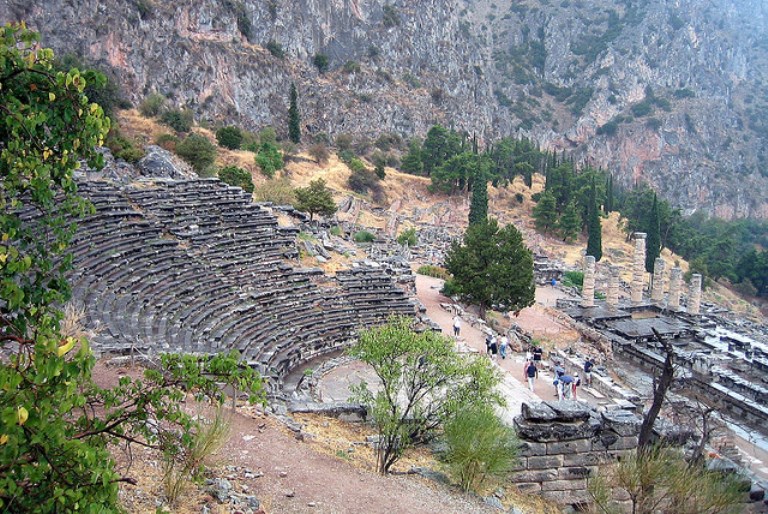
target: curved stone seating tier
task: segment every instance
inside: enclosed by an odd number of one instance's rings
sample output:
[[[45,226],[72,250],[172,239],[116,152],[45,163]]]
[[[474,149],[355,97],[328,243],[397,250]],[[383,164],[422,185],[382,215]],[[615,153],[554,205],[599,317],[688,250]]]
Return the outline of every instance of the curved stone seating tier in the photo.
[[[80,182],[78,191],[93,203],[95,213],[82,220],[70,248],[74,264],[70,276],[74,300],[86,306],[85,325],[97,331],[92,347],[106,353],[126,353],[135,347],[147,352],[171,351],[209,353],[238,349],[246,360],[278,379],[304,361],[342,348],[355,338],[358,329],[382,322],[392,313],[415,314],[414,304],[381,269],[369,265],[339,272],[336,277],[326,277],[320,269],[294,268],[288,260],[299,257],[295,241],[298,228],[280,227],[269,209],[253,204],[248,195],[215,179],[177,180],[145,180],[121,188],[106,182]]]

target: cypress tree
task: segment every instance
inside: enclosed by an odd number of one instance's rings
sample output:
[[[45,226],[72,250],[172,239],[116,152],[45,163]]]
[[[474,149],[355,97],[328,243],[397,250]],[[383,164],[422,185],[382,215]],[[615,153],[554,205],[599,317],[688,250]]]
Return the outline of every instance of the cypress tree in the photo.
[[[613,181],[613,177],[611,173],[607,178],[606,185],[606,198],[604,207],[604,211],[607,215],[614,210],[614,198]]]
[[[577,238],[582,225],[582,219],[575,201],[571,199],[558,223],[559,232],[564,242],[572,242]]]
[[[295,84],[292,82],[290,92],[290,104],[288,112],[289,122],[289,137],[290,141],[296,144],[299,144],[301,139],[300,116],[297,103],[298,96]]]
[[[486,222],[488,214],[488,204],[487,181],[485,173],[481,172],[474,178],[472,190],[472,196],[469,215],[469,225]]]
[[[537,230],[544,232],[548,232],[556,226],[557,218],[556,202],[554,197],[550,191],[544,191],[541,195],[536,205],[533,209],[533,214]]]
[[[647,237],[646,240],[646,253],[645,268],[648,273],[653,273],[655,259],[660,256],[661,248],[660,225],[660,215],[658,205],[657,195],[654,193],[653,201],[646,228]]]
[[[594,181],[591,186],[588,214],[588,238],[586,254],[594,257],[596,262],[601,260],[602,256],[602,243],[601,224],[599,214],[599,208],[597,204],[595,186]]]

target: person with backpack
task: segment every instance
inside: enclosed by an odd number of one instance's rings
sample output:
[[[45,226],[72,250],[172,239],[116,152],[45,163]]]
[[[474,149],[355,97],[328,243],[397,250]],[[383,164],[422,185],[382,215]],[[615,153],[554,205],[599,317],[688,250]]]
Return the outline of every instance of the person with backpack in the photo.
[[[532,360],[527,360],[524,369],[524,376],[528,383],[530,391],[534,393],[534,381],[538,374],[538,370],[535,364]]]

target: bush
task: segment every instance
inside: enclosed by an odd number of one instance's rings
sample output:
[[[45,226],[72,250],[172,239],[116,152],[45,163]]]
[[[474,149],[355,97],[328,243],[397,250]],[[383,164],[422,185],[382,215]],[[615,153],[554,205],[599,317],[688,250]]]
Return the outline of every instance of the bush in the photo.
[[[472,490],[479,492],[484,488],[488,479],[500,479],[512,469],[515,463],[518,444],[514,429],[506,424],[494,413],[492,407],[480,406],[458,411],[455,416],[446,423],[444,429],[445,438],[448,448],[443,457],[450,474],[465,492]]]
[[[340,134],[336,137],[335,142],[337,149],[342,152],[349,151],[352,149],[353,137],[349,134],[344,134]]]
[[[254,190],[254,200],[258,202],[270,202],[276,205],[291,205],[296,202],[295,191],[290,182],[287,178],[280,178],[268,180]]]
[[[232,186],[239,187],[248,193],[252,193],[254,190],[254,186],[250,172],[242,168],[235,166],[228,166],[221,169],[218,174],[219,178],[224,182]]]
[[[216,138],[219,145],[232,150],[236,150],[240,148],[243,141],[243,132],[239,127],[233,126],[220,127],[216,132]]]
[[[177,136],[168,133],[164,133],[157,136],[155,140],[155,144],[167,150],[175,153],[176,147],[180,140]]]
[[[450,274],[443,268],[437,266],[429,265],[422,265],[417,269],[417,273],[423,275],[441,279],[446,280],[450,279]]]
[[[361,70],[360,64],[356,61],[350,60],[344,64],[343,69],[346,73],[352,74],[355,73],[359,73]]]
[[[151,94],[142,101],[139,106],[139,112],[146,117],[155,117],[161,114],[165,106],[165,97],[156,93]]]
[[[178,132],[189,132],[191,129],[193,124],[194,118],[192,111],[188,109],[181,110],[177,109],[166,110],[161,116],[160,120],[163,124],[167,125]]]
[[[340,226],[336,225],[332,227],[331,227],[329,231],[331,235],[339,237],[342,236],[343,231],[342,230]]]
[[[268,51],[275,57],[280,59],[284,58],[285,54],[281,44],[274,40],[270,40],[265,46]]]
[[[329,152],[325,144],[321,143],[317,143],[313,145],[308,149],[309,156],[310,154],[320,166],[326,164],[329,158]]]
[[[144,150],[135,146],[134,142],[124,137],[119,131],[119,130],[115,124],[110,131],[107,136],[105,143],[115,158],[122,159],[130,163],[134,163],[141,159],[145,154]]]
[[[400,234],[397,238],[397,242],[402,245],[406,244],[411,247],[418,245],[418,240],[415,228],[411,227],[404,230]]]
[[[364,231],[359,231],[354,234],[354,241],[358,243],[370,243],[376,240],[375,235],[370,232],[363,230]]]
[[[515,200],[518,202],[516,203],[522,204],[524,201],[524,196],[523,194],[518,192],[518,193],[515,194]]]
[[[327,55],[320,53],[316,53],[313,58],[313,63],[320,73],[323,73],[328,70],[329,64],[329,60]]]
[[[183,159],[188,162],[199,175],[206,174],[208,168],[214,163],[217,153],[216,146],[205,137],[198,134],[191,134],[176,145],[176,153]]]
[[[275,143],[267,142],[263,142],[260,147],[255,157],[255,161],[262,173],[269,178],[273,178],[276,171],[283,168],[283,157],[278,147]]]
[[[394,27],[399,25],[401,21],[397,8],[390,4],[385,4],[383,7],[383,23],[385,27],[390,28]]]
[[[446,279],[440,292],[445,296],[450,297],[454,296],[460,293],[459,289],[452,278]]]
[[[581,289],[583,285],[584,273],[580,271],[568,271],[564,273],[562,281],[562,285],[566,287],[576,287]]]

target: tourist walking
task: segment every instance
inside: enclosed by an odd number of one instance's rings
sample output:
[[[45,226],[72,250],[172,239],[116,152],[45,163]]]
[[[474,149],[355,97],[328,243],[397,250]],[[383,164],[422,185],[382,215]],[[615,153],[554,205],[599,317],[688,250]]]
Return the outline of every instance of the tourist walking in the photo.
[[[594,363],[591,358],[588,358],[584,364],[585,384],[591,388],[592,382],[592,371],[594,367]]]
[[[577,399],[577,387],[581,385],[581,380],[579,374],[580,373],[575,373],[573,379],[574,379],[571,385],[571,397],[575,402]]]
[[[564,397],[564,388],[563,384],[561,380],[561,376],[557,375],[556,374],[553,384],[555,387],[555,395],[559,401],[563,401]]]
[[[496,360],[497,358],[498,350],[498,346],[497,339],[495,335],[491,335],[490,343],[488,347],[488,351],[492,360]]]
[[[538,370],[535,364],[532,360],[527,360],[524,367],[524,376],[528,383],[529,388],[531,392],[535,392],[534,389],[534,381],[538,374]]]
[[[508,338],[505,334],[501,339],[499,347],[499,352],[501,356],[502,360],[506,358],[507,350],[509,346],[509,340]]]
[[[543,349],[539,346],[534,346],[533,351],[533,358],[534,362],[540,363],[542,359],[543,353]]]
[[[559,377],[559,381],[562,385],[562,394],[565,399],[572,399],[572,395],[573,389],[572,385],[574,382],[574,377],[570,375],[565,374]]]
[[[453,319],[453,332],[455,337],[459,337],[460,336],[461,326],[461,317],[457,314],[456,314]]]

